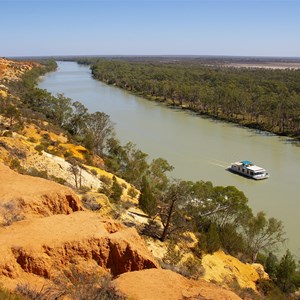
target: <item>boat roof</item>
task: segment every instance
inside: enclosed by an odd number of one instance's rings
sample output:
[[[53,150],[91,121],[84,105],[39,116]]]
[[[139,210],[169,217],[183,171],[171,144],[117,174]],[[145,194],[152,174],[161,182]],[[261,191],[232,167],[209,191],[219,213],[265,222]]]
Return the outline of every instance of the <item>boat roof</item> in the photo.
[[[247,169],[254,171],[264,171],[266,170],[258,166],[254,165],[251,166],[248,166]]]
[[[260,171],[266,171],[265,169],[254,164],[251,161],[247,160],[243,160],[235,163],[234,164],[238,166],[243,166],[247,168],[247,169],[255,172]]]
[[[244,160],[240,161],[242,164],[247,165],[252,165],[253,163],[251,161],[247,160]]]

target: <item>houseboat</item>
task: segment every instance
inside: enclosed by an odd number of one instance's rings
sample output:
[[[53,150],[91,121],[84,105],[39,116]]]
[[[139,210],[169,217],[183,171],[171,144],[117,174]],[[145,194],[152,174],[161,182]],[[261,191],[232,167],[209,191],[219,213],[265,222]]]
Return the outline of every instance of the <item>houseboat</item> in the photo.
[[[254,164],[250,161],[246,160],[241,161],[230,164],[232,165],[227,169],[230,171],[253,179],[258,180],[269,178],[269,175],[265,169]]]

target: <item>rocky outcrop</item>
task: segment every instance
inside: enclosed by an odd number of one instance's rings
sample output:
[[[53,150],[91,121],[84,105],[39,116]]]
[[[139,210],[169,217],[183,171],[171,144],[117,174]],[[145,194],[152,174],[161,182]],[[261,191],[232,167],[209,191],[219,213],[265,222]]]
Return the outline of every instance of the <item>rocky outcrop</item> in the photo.
[[[202,259],[202,266],[204,267],[205,271],[203,279],[217,283],[225,287],[231,287],[235,285],[242,289],[252,289],[253,291],[257,291],[256,285],[256,281],[260,279],[269,279],[268,274],[264,272],[263,266],[259,264],[247,264],[243,263],[236,258],[232,256],[226,254],[222,251],[218,251],[211,255],[209,254],[205,255]]]
[[[121,274],[114,282],[116,288],[129,299],[142,300],[173,300],[192,299],[211,300],[215,299],[230,300],[242,299],[232,292],[221,288],[213,284],[200,280],[197,281],[188,279],[180,275],[169,270],[155,269],[147,270]]]
[[[40,178],[18,174],[6,166],[0,163],[0,221],[5,222],[7,218],[10,218],[12,223],[14,217],[18,219],[21,219],[33,217],[43,217],[55,214],[69,214],[76,211],[83,210],[80,200],[74,192],[70,189],[54,182]]]
[[[115,276],[122,273],[150,268],[158,268],[158,264],[147,249],[135,229],[126,227],[119,223],[110,219],[103,219],[96,213],[86,211],[82,211],[67,215],[55,215],[43,218],[19,221],[7,227],[0,228],[0,238],[1,242],[0,249],[0,279],[12,279],[15,281],[21,280],[25,273],[34,274],[49,279],[63,269],[80,262],[81,266],[83,261],[89,266],[92,262],[96,265],[111,273]]]
[[[34,62],[14,61],[2,58],[0,58],[0,81],[4,82],[21,80],[20,79],[21,75],[28,71],[32,69],[33,67],[38,65],[38,63]]]

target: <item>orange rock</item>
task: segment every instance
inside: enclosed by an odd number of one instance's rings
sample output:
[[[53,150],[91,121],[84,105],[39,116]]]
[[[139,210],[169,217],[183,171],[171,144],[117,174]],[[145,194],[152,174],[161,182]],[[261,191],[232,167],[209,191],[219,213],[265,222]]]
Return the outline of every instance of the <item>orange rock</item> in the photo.
[[[44,278],[49,279],[58,272],[69,266],[78,262],[82,265],[83,260],[88,266],[92,263],[115,275],[127,272],[149,268],[159,268],[158,264],[146,247],[135,229],[127,227],[111,219],[104,219],[96,213],[86,211],[82,211],[67,215],[55,215],[43,218],[38,218],[16,222],[9,226],[0,228],[0,238],[1,242],[0,247],[0,279],[5,285],[12,278],[15,284],[21,282],[25,274],[37,275]]]
[[[18,174],[3,164],[0,164],[0,205],[2,209],[0,209],[0,218],[6,213],[11,206],[13,206],[21,212],[23,217],[40,217],[49,216],[55,214],[69,214],[75,211],[83,210],[80,200],[74,192],[70,189],[54,182],[40,178]]]
[[[131,299],[140,300],[170,300],[193,299],[207,299],[237,300],[242,299],[232,292],[219,287],[211,283],[206,282],[202,280],[197,281],[188,279],[180,275],[169,270],[154,269],[140,271],[127,273],[123,274],[113,281],[117,289],[126,296]]]

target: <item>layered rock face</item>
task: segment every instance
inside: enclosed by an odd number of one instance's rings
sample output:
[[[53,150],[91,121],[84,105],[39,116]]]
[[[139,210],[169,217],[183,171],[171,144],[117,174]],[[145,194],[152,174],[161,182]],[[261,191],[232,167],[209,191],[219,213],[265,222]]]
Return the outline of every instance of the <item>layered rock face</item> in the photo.
[[[3,276],[13,279],[21,279],[24,273],[30,273],[50,279],[61,270],[73,264],[84,261],[88,264],[92,262],[115,275],[127,272],[149,268],[157,268],[158,264],[146,248],[135,229],[125,227],[121,224],[110,219],[103,219],[96,213],[83,211],[74,213],[70,215],[55,215],[40,219],[24,220],[0,229],[0,239],[2,242],[0,246],[0,251],[2,255],[0,258],[0,277]]]
[[[0,227],[0,281],[7,283],[11,280],[16,284],[28,275],[39,276],[49,280],[63,269],[79,263],[83,265],[92,265],[99,267],[115,276],[125,272],[158,267],[157,263],[144,244],[135,229],[126,227],[118,222],[110,219],[103,219],[99,214],[83,210],[79,199],[72,190],[56,183],[44,179],[18,174],[0,163],[0,217],[2,217],[2,227]]]
[[[74,192],[70,189],[54,182],[40,178],[18,174],[10,169],[6,166],[0,163],[0,223],[13,222],[15,217],[17,220],[34,217],[43,217],[55,214],[69,214],[73,212],[83,210],[80,200]]]
[[[38,64],[34,62],[28,62],[14,61],[2,58],[0,58],[0,80],[5,81],[3,82],[20,80],[21,75],[30,70],[34,67],[32,66],[37,66]]]

